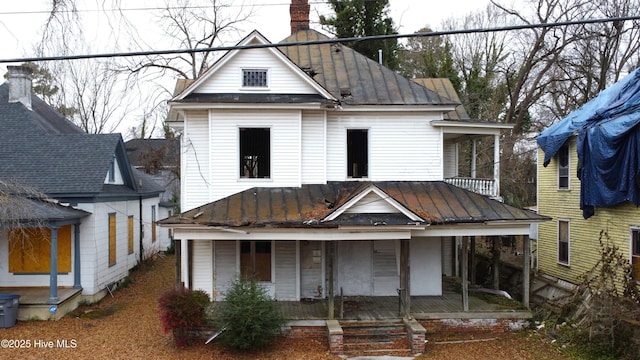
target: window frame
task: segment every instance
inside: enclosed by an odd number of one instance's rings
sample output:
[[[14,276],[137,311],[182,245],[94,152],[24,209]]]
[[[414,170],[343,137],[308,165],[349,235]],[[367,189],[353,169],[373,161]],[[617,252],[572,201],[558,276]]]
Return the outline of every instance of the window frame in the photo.
[[[571,240],[570,233],[570,221],[567,219],[558,219],[557,228],[557,263],[564,266],[570,266],[570,238]],[[566,253],[566,261],[561,258],[563,249],[561,249],[561,243],[566,243],[566,250],[563,251]],[[562,236],[562,228],[561,224],[566,224],[566,241],[563,241]]]
[[[241,71],[241,88],[247,90],[247,89],[252,90],[263,90],[269,88],[269,70],[266,68],[242,68]],[[264,73],[264,86],[261,85],[249,84],[246,82],[247,78],[247,73],[251,72],[256,73]]]
[[[368,128],[348,128],[346,131],[346,175],[347,179],[370,179],[370,165],[369,167],[370,159],[370,138],[369,134],[370,132]],[[359,144],[366,146],[364,150],[358,149],[360,153],[365,152],[364,164],[365,172],[361,175],[357,174],[354,177],[354,169],[352,164],[360,164],[360,161],[364,159],[358,154],[353,153],[356,144],[352,143],[358,140],[351,137],[351,134],[360,134],[364,133],[366,137],[365,141],[360,140]]]
[[[111,267],[117,264],[117,217],[115,211],[114,213],[108,213],[108,266]]]
[[[238,168],[237,175],[239,179],[243,181],[272,180],[272,131],[271,127],[238,127]],[[252,171],[246,168],[246,157],[257,156],[258,158],[262,155],[260,153],[265,154],[267,159],[266,165],[260,163],[260,158],[255,164],[255,176],[246,176],[247,170]],[[260,131],[266,132],[265,139],[256,139]],[[257,154],[247,154],[251,151],[260,152]],[[257,146],[265,146],[261,149],[258,149]],[[255,136],[249,136],[250,131]],[[248,138],[244,139],[243,134]],[[266,139],[266,147],[264,144]],[[255,149],[248,149],[252,147]]]
[[[636,282],[640,283],[640,226],[631,226],[630,231],[630,262],[632,267],[632,271],[631,275]]]
[[[274,253],[275,245],[273,241],[269,240],[243,240],[238,242],[238,245],[240,274],[244,276],[248,276],[255,279],[260,282],[269,283],[273,283],[274,279]],[[257,272],[256,265],[257,261],[256,258],[256,254],[260,254],[258,245],[268,245],[269,250],[268,253],[268,274],[263,274]],[[247,253],[245,251],[247,244],[249,247],[248,259],[249,263],[247,265],[247,256],[243,255]],[[260,275],[266,275],[263,277]]]
[[[569,145],[566,142],[558,151],[556,156],[557,160],[557,186],[558,190],[570,190],[570,166],[571,166]],[[562,165],[562,161],[566,159],[566,165]],[[566,186],[563,182],[563,179],[566,183]]]

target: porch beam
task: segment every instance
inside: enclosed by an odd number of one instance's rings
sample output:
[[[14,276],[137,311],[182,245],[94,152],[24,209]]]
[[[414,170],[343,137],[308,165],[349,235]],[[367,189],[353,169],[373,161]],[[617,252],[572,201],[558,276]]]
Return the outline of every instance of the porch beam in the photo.
[[[57,291],[58,259],[58,227],[54,226],[49,226],[51,233],[50,256],[50,277],[49,296],[48,303],[57,303],[59,299]]]
[[[82,289],[81,282],[81,262],[80,239],[80,224],[74,224],[74,266],[73,270],[74,276],[74,282],[73,289]]]

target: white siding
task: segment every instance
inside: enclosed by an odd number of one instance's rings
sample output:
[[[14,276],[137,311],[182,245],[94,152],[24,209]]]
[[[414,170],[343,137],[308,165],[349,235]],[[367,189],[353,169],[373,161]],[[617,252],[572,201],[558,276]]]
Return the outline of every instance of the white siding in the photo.
[[[292,111],[282,110],[248,110],[241,112],[229,110],[216,110],[211,112],[211,147],[210,151],[212,174],[210,181],[212,188],[212,194],[209,200],[202,203],[213,201],[253,187],[277,187],[300,186],[300,113],[297,109]],[[271,164],[270,179],[239,179],[239,131],[240,127],[261,127],[270,128],[271,144]],[[190,202],[197,202],[194,198]]]
[[[275,241],[275,274],[274,278],[275,284],[275,298],[278,300],[286,300],[293,301],[298,300],[297,291],[297,266],[296,245],[296,241]]]
[[[392,240],[373,241],[373,262],[374,282],[373,286],[374,290],[373,296],[393,296],[397,295],[397,290],[400,284],[398,269],[399,269],[398,258],[396,252],[398,241]]]
[[[209,162],[209,136],[208,111],[191,111],[187,113],[188,120],[185,125],[184,134],[182,138],[181,161],[181,210],[186,211],[198,206],[209,202],[209,189],[210,185]]]
[[[458,171],[457,144],[452,142],[447,142],[444,144],[443,163],[443,170],[444,174],[443,174],[445,178],[454,177],[458,176]]]
[[[347,179],[346,166],[346,129],[368,129],[369,151],[369,180],[378,181],[442,180],[443,176],[440,159],[442,155],[441,135],[439,130],[432,127],[428,122],[437,119],[439,114],[426,112],[411,114],[405,112],[393,113],[343,113],[334,112],[329,113],[327,129],[327,173],[329,181],[342,181]]]
[[[236,272],[236,241],[214,241],[214,290],[212,294],[212,300],[220,301],[224,300],[225,293],[233,281],[237,278],[238,274]]]
[[[411,296],[442,296],[441,255],[441,238],[412,238],[410,245],[410,282]]]
[[[249,92],[253,93],[260,92],[294,94],[312,94],[317,92],[311,86],[300,77],[294,74],[291,68],[285,65],[283,61],[275,56],[270,49],[255,49],[243,50],[239,52],[197,89],[193,92],[202,93],[228,93]],[[264,90],[242,89],[242,68],[251,69],[267,69],[267,76],[268,88]]]
[[[192,289],[197,290],[203,290],[210,294],[213,294],[213,269],[212,246],[212,241],[193,241],[192,264],[192,272],[191,276],[192,284]]]
[[[326,183],[326,158],[325,154],[326,150],[326,140],[324,112],[303,112],[302,127],[302,183],[306,184],[321,183]]]

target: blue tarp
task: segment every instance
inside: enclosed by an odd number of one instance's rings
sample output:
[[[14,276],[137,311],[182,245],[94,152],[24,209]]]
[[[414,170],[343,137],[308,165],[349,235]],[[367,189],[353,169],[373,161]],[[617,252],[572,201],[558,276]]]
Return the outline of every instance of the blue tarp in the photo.
[[[545,155],[543,165],[547,166],[550,161],[571,136],[577,135],[577,153],[579,161],[577,175],[580,180],[581,190],[580,205],[585,219],[593,215],[594,207],[612,207],[628,200],[640,207],[640,125],[640,68],[603,91],[594,98],[555,124],[546,129],[538,136],[537,141]]]

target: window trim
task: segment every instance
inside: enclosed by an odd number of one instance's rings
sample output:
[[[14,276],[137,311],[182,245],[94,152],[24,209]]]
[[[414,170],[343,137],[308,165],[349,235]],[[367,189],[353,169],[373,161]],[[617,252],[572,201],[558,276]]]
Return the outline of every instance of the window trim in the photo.
[[[556,156],[557,162],[557,189],[563,191],[570,190],[571,188],[570,174],[571,170],[570,145],[565,143],[558,151]],[[566,155],[567,162],[566,166],[561,166],[561,157]],[[566,178],[566,186],[561,186],[561,180]],[[566,175],[561,173],[562,169],[566,171]]]
[[[345,134],[345,143],[346,149],[345,153],[346,159],[345,158],[346,166],[346,180],[366,180],[370,179],[370,151],[371,147],[370,140],[370,128],[347,128]],[[358,176],[354,177],[352,172],[350,173],[349,136],[349,132],[362,132],[366,133],[366,160],[365,164],[366,168],[366,173],[362,176]]]
[[[272,130],[272,126],[243,126],[238,128],[237,132],[238,136],[237,145],[238,143],[237,163],[238,169],[236,172],[239,181],[272,181],[273,167],[273,151]],[[241,173],[244,166],[243,164],[242,131],[245,130],[268,130],[268,164],[267,169],[268,173],[264,176],[261,177],[259,171],[256,177],[249,177],[245,176]]]
[[[571,258],[570,253],[571,243],[570,220],[566,219],[558,219],[557,226],[557,240],[556,245],[557,249],[557,258],[556,256],[557,263],[563,266],[570,266],[570,260]],[[567,237],[566,241],[567,245],[566,254],[567,259],[565,263],[560,259],[561,251],[560,253],[561,233],[561,223],[566,223],[567,232],[566,237]]]
[[[246,90],[264,90],[269,89],[269,83],[270,76],[268,68],[241,68],[241,89]],[[245,85],[245,72],[264,72],[265,82],[265,86]]]

